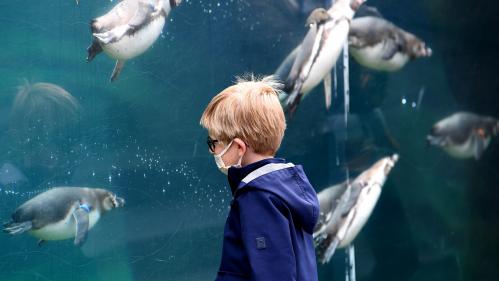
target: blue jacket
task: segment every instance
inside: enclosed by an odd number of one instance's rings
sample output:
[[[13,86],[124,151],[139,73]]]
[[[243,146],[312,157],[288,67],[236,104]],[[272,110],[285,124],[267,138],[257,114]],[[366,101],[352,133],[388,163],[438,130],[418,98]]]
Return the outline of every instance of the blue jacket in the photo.
[[[233,196],[230,211],[225,225],[222,258],[216,281],[231,281],[242,280],[265,281],[318,281],[315,254],[312,237],[313,229],[319,216],[319,206],[316,193],[305,175],[302,167],[287,163],[282,159],[272,158],[259,161],[241,168],[229,168],[228,177]]]

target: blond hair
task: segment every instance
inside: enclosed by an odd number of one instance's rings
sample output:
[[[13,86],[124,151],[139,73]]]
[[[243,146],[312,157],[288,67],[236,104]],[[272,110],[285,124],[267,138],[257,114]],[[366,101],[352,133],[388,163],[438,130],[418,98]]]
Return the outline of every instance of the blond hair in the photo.
[[[226,144],[235,138],[239,138],[252,148],[255,153],[274,155],[280,146],[286,126],[284,113],[278,98],[280,91],[282,85],[275,81],[272,76],[268,76],[261,79],[255,78],[252,74],[247,78],[242,78],[238,77],[236,84],[225,89],[213,98],[204,111],[200,121],[201,126],[207,129],[211,135]]]

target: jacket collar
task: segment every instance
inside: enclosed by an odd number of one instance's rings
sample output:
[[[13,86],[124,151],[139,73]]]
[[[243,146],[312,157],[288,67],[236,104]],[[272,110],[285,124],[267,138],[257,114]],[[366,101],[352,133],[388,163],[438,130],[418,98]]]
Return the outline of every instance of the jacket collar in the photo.
[[[231,188],[232,195],[234,195],[239,186],[241,182],[247,175],[256,170],[268,164],[275,163],[285,163],[285,160],[281,158],[268,158],[250,164],[240,168],[231,167],[228,171],[228,178],[229,184]]]

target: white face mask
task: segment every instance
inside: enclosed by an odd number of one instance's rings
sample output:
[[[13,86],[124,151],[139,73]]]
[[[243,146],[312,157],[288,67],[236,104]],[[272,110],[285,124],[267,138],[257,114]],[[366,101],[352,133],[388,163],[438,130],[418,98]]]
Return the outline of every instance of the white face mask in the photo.
[[[231,167],[241,167],[242,158],[243,156],[240,157],[237,164],[228,166],[226,166],[222,158],[222,157],[228,150],[233,142],[232,140],[224,149],[221,153],[217,154],[214,154],[214,158],[217,166],[220,171],[224,174],[227,175],[228,173],[228,169]]]

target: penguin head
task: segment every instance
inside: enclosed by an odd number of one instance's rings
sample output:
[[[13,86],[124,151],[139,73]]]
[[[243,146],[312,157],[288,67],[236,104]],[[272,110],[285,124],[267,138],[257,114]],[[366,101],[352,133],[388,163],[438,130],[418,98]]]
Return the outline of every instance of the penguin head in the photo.
[[[119,197],[117,197],[117,195],[111,192],[107,191],[106,192],[104,199],[103,197],[102,204],[103,208],[105,211],[109,211],[115,208],[123,207],[125,205],[125,201],[123,198]]]
[[[367,1],[365,0],[351,0],[350,3],[350,7],[353,11],[357,11],[361,5],[365,2]]]
[[[384,177],[388,176],[388,175],[392,169],[395,165],[399,158],[399,155],[397,154],[393,154],[392,156],[386,157],[378,161],[377,165],[374,166],[379,168],[382,172],[382,174]]]
[[[408,37],[409,54],[412,58],[429,57],[433,54],[431,48],[427,47],[426,46],[425,42],[418,38],[418,37],[412,35]]]
[[[491,137],[492,136],[496,136],[499,132],[499,121],[492,117],[483,117],[476,123],[478,123],[475,127],[475,129],[479,136],[483,138]]]
[[[360,180],[364,182],[365,185],[378,185],[382,186],[385,182],[388,175],[395,165],[399,158],[398,154],[391,155],[393,156],[385,157],[379,160],[368,169],[361,174],[356,180]]]
[[[318,8],[313,10],[307,19],[306,24],[306,26],[309,26],[313,24],[321,24],[331,19],[331,17],[327,11],[323,8]]]

